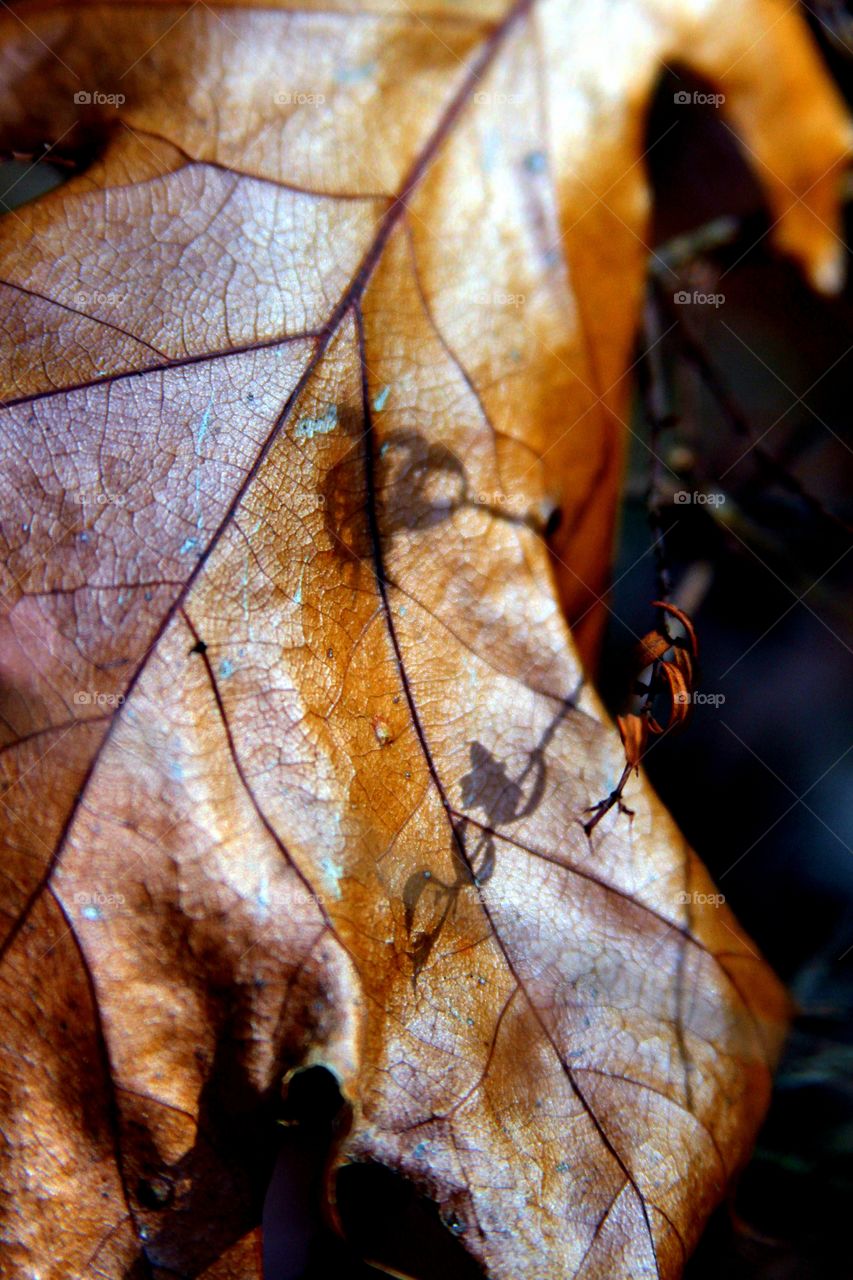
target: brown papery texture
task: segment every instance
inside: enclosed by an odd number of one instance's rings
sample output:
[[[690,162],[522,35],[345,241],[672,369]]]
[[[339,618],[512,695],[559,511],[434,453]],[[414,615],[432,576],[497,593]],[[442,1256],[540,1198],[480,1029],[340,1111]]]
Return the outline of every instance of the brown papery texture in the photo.
[[[2,1160],[4,1274],[15,1277],[260,1277],[258,1144],[269,1138],[282,1077],[295,1066],[321,1062],[338,1076],[354,1117],[337,1158],[382,1161],[435,1200],[469,1251],[494,1279],[675,1277],[751,1142],[764,1109],[787,1002],[642,777],[625,789],[634,821],[615,807],[586,838],[582,813],[611,789],[624,764],[620,739],[582,675],[598,641],[626,432],[627,367],[645,265],[644,112],[662,64],[678,58],[712,80],[769,196],[777,240],[822,285],[836,274],[834,186],[849,132],[799,19],[783,0],[359,4],[20,4],[0,15],[0,146],[25,151],[46,138],[84,167],[57,190],[3,218],[0,257],[3,344],[2,475]],[[541,531],[555,506],[564,514],[550,553]]]

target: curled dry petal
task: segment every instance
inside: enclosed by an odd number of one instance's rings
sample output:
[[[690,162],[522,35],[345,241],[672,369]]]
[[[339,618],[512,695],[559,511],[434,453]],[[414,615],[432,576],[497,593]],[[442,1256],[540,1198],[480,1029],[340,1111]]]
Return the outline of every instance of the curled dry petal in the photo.
[[[691,654],[694,659],[698,658],[698,638],[692,621],[686,612],[674,605],[664,601],[657,600],[652,602],[652,607],[660,609],[674,617],[681,624],[685,631],[688,646]]]
[[[672,639],[663,635],[656,629],[646,634],[635,648],[633,661],[636,673],[642,671],[647,667],[663,659],[664,655],[674,647]]]
[[[667,728],[675,728],[684,723],[688,717],[691,705],[691,694],[682,671],[673,663],[663,662],[660,666],[661,678],[667,683],[670,700],[670,713]]]
[[[629,714],[617,717],[617,724],[622,742],[624,746],[626,762],[631,768],[638,770],[641,759],[646,747],[650,721],[648,715]]]

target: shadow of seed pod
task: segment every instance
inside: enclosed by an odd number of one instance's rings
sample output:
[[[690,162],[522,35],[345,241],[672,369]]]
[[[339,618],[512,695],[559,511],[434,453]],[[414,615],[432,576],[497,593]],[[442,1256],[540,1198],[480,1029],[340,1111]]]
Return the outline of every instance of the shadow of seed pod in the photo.
[[[401,529],[414,530],[429,528],[441,523],[469,502],[467,475],[457,455],[444,445],[430,442],[417,432],[401,431],[390,434],[381,445],[377,463],[377,493],[382,531],[391,534]]]

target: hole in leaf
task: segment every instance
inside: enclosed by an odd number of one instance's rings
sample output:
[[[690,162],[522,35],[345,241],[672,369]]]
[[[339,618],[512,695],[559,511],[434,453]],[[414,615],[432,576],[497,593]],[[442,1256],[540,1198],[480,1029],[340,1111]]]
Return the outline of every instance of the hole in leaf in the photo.
[[[320,1065],[296,1070],[288,1081],[280,1117],[281,1133],[279,1151],[263,1209],[264,1274],[267,1280],[300,1280],[309,1275],[320,1243],[329,1230],[323,1217],[324,1173],[336,1137],[348,1124],[349,1112],[334,1074]]]
[[[347,1164],[337,1172],[334,1189],[343,1238],[332,1227],[328,1213],[324,1212],[327,1167],[336,1143],[349,1125],[350,1113],[333,1072],[316,1065],[295,1072],[288,1083],[281,1115],[281,1145],[263,1209],[264,1273],[266,1280],[320,1280],[332,1274],[340,1280],[371,1280],[388,1274],[420,1280],[441,1276],[443,1280],[481,1280],[482,1274],[455,1235],[465,1228],[456,1215],[442,1216],[434,1203],[420,1196],[408,1181],[377,1163]]]
[[[558,531],[562,525],[563,517],[563,510],[558,506],[554,506],[548,514],[544,527],[544,535],[546,539],[552,538]]]
[[[431,1280],[439,1275],[443,1280],[482,1280],[482,1272],[453,1233],[464,1231],[464,1225],[456,1214],[449,1213],[443,1217],[435,1203],[420,1195],[412,1185],[399,1175],[378,1164],[350,1164],[341,1169],[337,1178],[337,1205],[346,1239],[359,1256],[373,1261],[381,1268],[418,1280]]]
[[[723,216],[753,219],[766,225],[768,218],[764,194],[738,143],[723,121],[725,107],[716,107],[711,100],[718,87],[680,65],[662,73],[647,116],[645,146],[647,174],[653,189],[653,220],[651,244],[659,244]]]
[[[336,1127],[346,1106],[336,1076],[329,1070],[319,1065],[295,1070],[287,1084],[281,1119],[282,1123],[291,1126],[297,1126],[304,1132],[327,1132]]]
[[[54,131],[56,122],[36,121],[17,127],[14,137],[0,125],[0,217],[38,199],[89,168],[103,153],[116,126],[115,120],[95,109],[83,107],[83,117]]]
[[[48,161],[28,158],[0,161],[0,215],[8,213],[46,194],[64,182],[70,176],[71,170]]]

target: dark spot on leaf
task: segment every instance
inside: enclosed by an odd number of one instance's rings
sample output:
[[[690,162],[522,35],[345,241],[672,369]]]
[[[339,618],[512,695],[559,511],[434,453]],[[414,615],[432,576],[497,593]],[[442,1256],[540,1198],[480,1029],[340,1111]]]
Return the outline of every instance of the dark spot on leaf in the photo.
[[[442,1212],[434,1202],[420,1195],[411,1184],[399,1175],[376,1163],[351,1163],[340,1170],[336,1182],[336,1200],[345,1236],[361,1257],[368,1257],[393,1274],[403,1274],[421,1280],[439,1276],[444,1280],[482,1280],[482,1272],[457,1238],[466,1227],[458,1214],[448,1209]]]
[[[558,505],[551,509],[546,519],[543,531],[545,538],[552,538],[557,532],[562,525],[563,517],[563,511]]]
[[[298,1125],[305,1131],[319,1132],[327,1130],[338,1122],[346,1106],[336,1076],[325,1067],[316,1065],[298,1069],[292,1075],[287,1083],[280,1121],[288,1125]]]
[[[137,1198],[143,1207],[154,1210],[166,1208],[171,1202],[174,1196],[174,1188],[172,1180],[162,1175],[153,1175],[139,1179],[137,1186]]]
[[[429,441],[417,432],[401,431],[389,434],[381,446],[377,468],[377,486],[381,507],[380,528],[392,534],[402,529],[413,530],[433,527],[447,519],[468,502],[468,487],[465,469],[459,458],[445,445]]]

